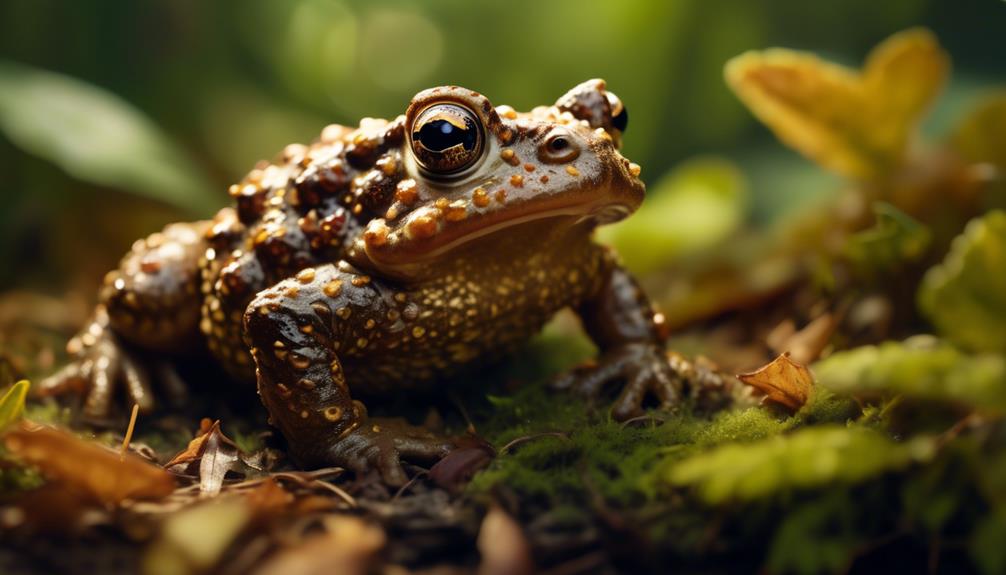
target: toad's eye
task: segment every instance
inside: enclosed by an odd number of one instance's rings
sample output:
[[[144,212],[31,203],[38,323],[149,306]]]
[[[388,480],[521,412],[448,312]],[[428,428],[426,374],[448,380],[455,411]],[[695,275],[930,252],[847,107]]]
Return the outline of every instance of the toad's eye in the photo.
[[[422,112],[415,121],[412,131],[412,148],[418,162],[425,169],[438,174],[452,174],[463,170],[471,166],[480,158],[483,147],[484,133],[480,122],[475,114],[467,108],[458,104],[450,103],[431,106]]]

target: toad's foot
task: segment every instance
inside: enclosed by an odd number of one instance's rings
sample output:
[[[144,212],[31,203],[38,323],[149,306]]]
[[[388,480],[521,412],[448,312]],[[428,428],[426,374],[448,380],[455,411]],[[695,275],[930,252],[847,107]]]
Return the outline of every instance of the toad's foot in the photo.
[[[118,389],[123,388],[129,402],[138,405],[141,411],[149,412],[155,408],[155,402],[150,371],[127,349],[109,326],[108,316],[103,307],[99,306],[93,318],[84,330],[68,343],[67,350],[71,357],[71,362],[59,371],[40,382],[36,392],[40,396],[60,396],[78,392],[84,396],[83,415],[86,420],[98,423],[107,422],[113,414],[113,401]],[[182,403],[186,394],[185,385],[169,362],[160,361],[153,366],[159,383],[172,403]]]
[[[552,386],[558,389],[571,389],[589,397],[598,397],[607,384],[623,381],[623,387],[612,408],[612,415],[616,420],[623,421],[642,413],[644,400],[650,392],[657,398],[661,409],[672,409],[680,402],[682,381],[678,374],[669,363],[665,353],[659,344],[648,342],[629,342],[609,350],[594,363],[576,368],[556,378]]]
[[[402,486],[409,480],[401,464],[402,459],[418,463],[427,463],[439,460],[456,447],[454,442],[425,428],[411,425],[400,418],[367,418],[345,436],[332,445],[327,454],[328,463],[347,468],[360,477],[375,469],[379,472],[385,483],[391,486]]]

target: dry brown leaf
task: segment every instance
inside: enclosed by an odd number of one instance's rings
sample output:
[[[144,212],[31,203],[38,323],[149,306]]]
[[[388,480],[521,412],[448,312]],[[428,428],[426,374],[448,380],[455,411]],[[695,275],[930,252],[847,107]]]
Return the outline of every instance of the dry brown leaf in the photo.
[[[219,420],[211,422],[207,419],[202,419],[198,434],[181,453],[177,454],[165,467],[191,471],[197,461],[200,484],[200,492],[205,496],[215,496],[220,492],[225,477],[240,461],[240,451],[236,444],[221,432]]]
[[[127,499],[152,499],[166,497],[173,492],[175,485],[173,477],[162,469],[128,453],[121,455],[96,443],[87,441],[59,429],[23,422],[3,435],[4,444],[9,451],[24,462],[38,468],[46,477],[66,483],[92,496],[105,505],[115,505]]]
[[[793,361],[802,364],[808,364],[818,359],[828,344],[838,326],[838,322],[833,314],[827,312],[817,317],[797,332],[791,320],[781,323],[767,338],[766,343],[777,353],[788,353]]]
[[[746,53],[730,61],[725,70],[726,81],[746,106],[784,142],[826,168],[852,178],[873,179],[892,170],[902,158],[908,140],[921,117],[944,83],[949,67],[949,60],[932,33],[924,29],[912,29],[893,35],[874,49],[868,57],[861,72],[824,61],[811,54],[782,49]]]
[[[814,382],[813,376],[807,367],[792,360],[787,353],[783,353],[770,363],[753,372],[737,375],[742,382],[764,393],[767,400],[781,404],[796,411],[805,404],[809,398],[813,388]]]
[[[534,573],[535,568],[531,553],[531,547],[522,529],[512,517],[498,505],[493,505],[484,518],[478,536],[477,545],[482,557],[478,571],[479,575],[518,575]]]
[[[343,515],[332,515],[325,518],[324,522],[325,532],[310,537],[301,544],[279,552],[255,571],[255,575],[283,575],[294,573],[305,575],[323,575],[334,573],[349,575],[363,575],[374,571],[375,564],[378,560],[377,553],[385,544],[385,535],[383,530],[355,516]]]

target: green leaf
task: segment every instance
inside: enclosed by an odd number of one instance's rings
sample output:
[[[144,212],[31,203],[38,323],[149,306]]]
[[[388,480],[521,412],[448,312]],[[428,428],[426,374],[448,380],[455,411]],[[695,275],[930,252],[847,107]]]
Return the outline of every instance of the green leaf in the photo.
[[[979,523],[970,541],[970,552],[982,573],[993,574],[1000,574],[1006,571],[1006,548],[1003,544],[1006,539],[1006,514],[999,512],[988,516]]]
[[[984,99],[960,124],[952,138],[952,145],[963,157],[972,162],[988,162],[1006,170],[1006,91],[1001,91]]]
[[[876,220],[875,226],[850,236],[845,248],[846,254],[850,261],[865,273],[873,274],[889,272],[906,262],[911,262],[923,256],[931,241],[931,233],[925,226],[890,204],[879,202],[874,205]]]
[[[126,101],[100,88],[70,77],[0,60],[0,131],[16,145],[27,152],[51,161],[76,178],[94,184],[113,187],[159,200],[196,213],[207,213],[220,204],[225,197],[216,191],[196,165],[181,152],[156,125]]]
[[[747,190],[745,181],[739,170],[730,162],[715,158],[698,158],[686,162],[659,180],[647,191],[647,199],[636,213],[624,222],[601,229],[598,236],[600,240],[615,247],[628,268],[637,273],[652,271],[684,254],[715,245],[737,229],[744,219]]]
[[[896,443],[878,432],[862,427],[844,427],[836,425],[822,425],[803,429],[788,435],[776,436],[752,443],[722,445],[709,452],[690,457],[671,467],[668,478],[673,484],[697,487],[703,499],[712,505],[734,500],[750,501],[788,490],[811,488],[838,483],[857,483],[888,471],[900,469],[915,461],[924,461],[931,457],[934,445],[931,438],[919,437],[904,443]]]
[[[824,493],[822,497],[802,505],[792,507],[783,515],[773,538],[768,557],[767,568],[768,573],[804,573],[811,574],[840,572],[848,565],[849,559],[866,537],[855,525],[857,506],[863,504],[846,491],[838,489]]]
[[[1006,211],[993,211],[970,222],[963,233],[955,239],[943,263],[930,269],[924,278],[918,294],[918,302],[921,309],[942,335],[965,348],[982,351],[1006,352]]]
[[[30,385],[27,380],[21,380],[13,385],[0,399],[0,431],[18,419],[23,411],[25,404],[25,399]]]
[[[819,384],[837,393],[848,394],[864,393],[869,394],[895,393],[917,398],[957,402],[987,410],[1006,411],[1006,357],[990,354],[970,355],[931,337],[920,336],[901,342],[886,342],[876,346],[865,346],[835,354],[813,366]]]

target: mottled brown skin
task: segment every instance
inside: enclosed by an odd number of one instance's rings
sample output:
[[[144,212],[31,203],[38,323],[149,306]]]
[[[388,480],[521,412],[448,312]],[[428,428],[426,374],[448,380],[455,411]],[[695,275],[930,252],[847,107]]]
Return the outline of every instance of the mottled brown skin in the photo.
[[[619,100],[597,79],[578,85],[554,105],[519,114],[509,107],[494,108],[484,96],[458,87],[435,88],[416,95],[405,114],[389,122],[367,119],[356,129],[330,125],[312,146],[290,145],[275,164],[262,163],[229,191],[236,202],[209,222],[175,224],[137,244],[105,281],[95,322],[69,345],[78,360],[45,383],[45,389],[61,389],[70,381],[89,383],[86,411],[94,417],[108,414],[114,383],[123,381],[131,397],[147,409],[153,405],[145,367],[133,359],[129,349],[146,349],[171,354],[204,345],[235,379],[257,382],[261,398],[300,466],[342,465],[360,472],[376,467],[391,485],[405,481],[399,457],[432,461],[450,451],[451,441],[396,420],[370,418],[357,396],[370,398],[410,392],[510,353],[562,308],[573,307],[602,353],[596,365],[560,377],[557,385],[593,394],[611,380],[625,383],[612,412],[621,420],[635,415],[649,392],[667,406],[679,395],[648,300],[610,251],[591,242],[595,226],[620,219],[635,211],[645,195],[637,167],[618,153],[626,116]],[[417,156],[416,146],[432,141],[417,130],[428,107],[444,103],[464,106],[484,134],[474,153],[461,146]],[[443,160],[449,164],[474,154],[471,166],[450,176],[419,162]]]

